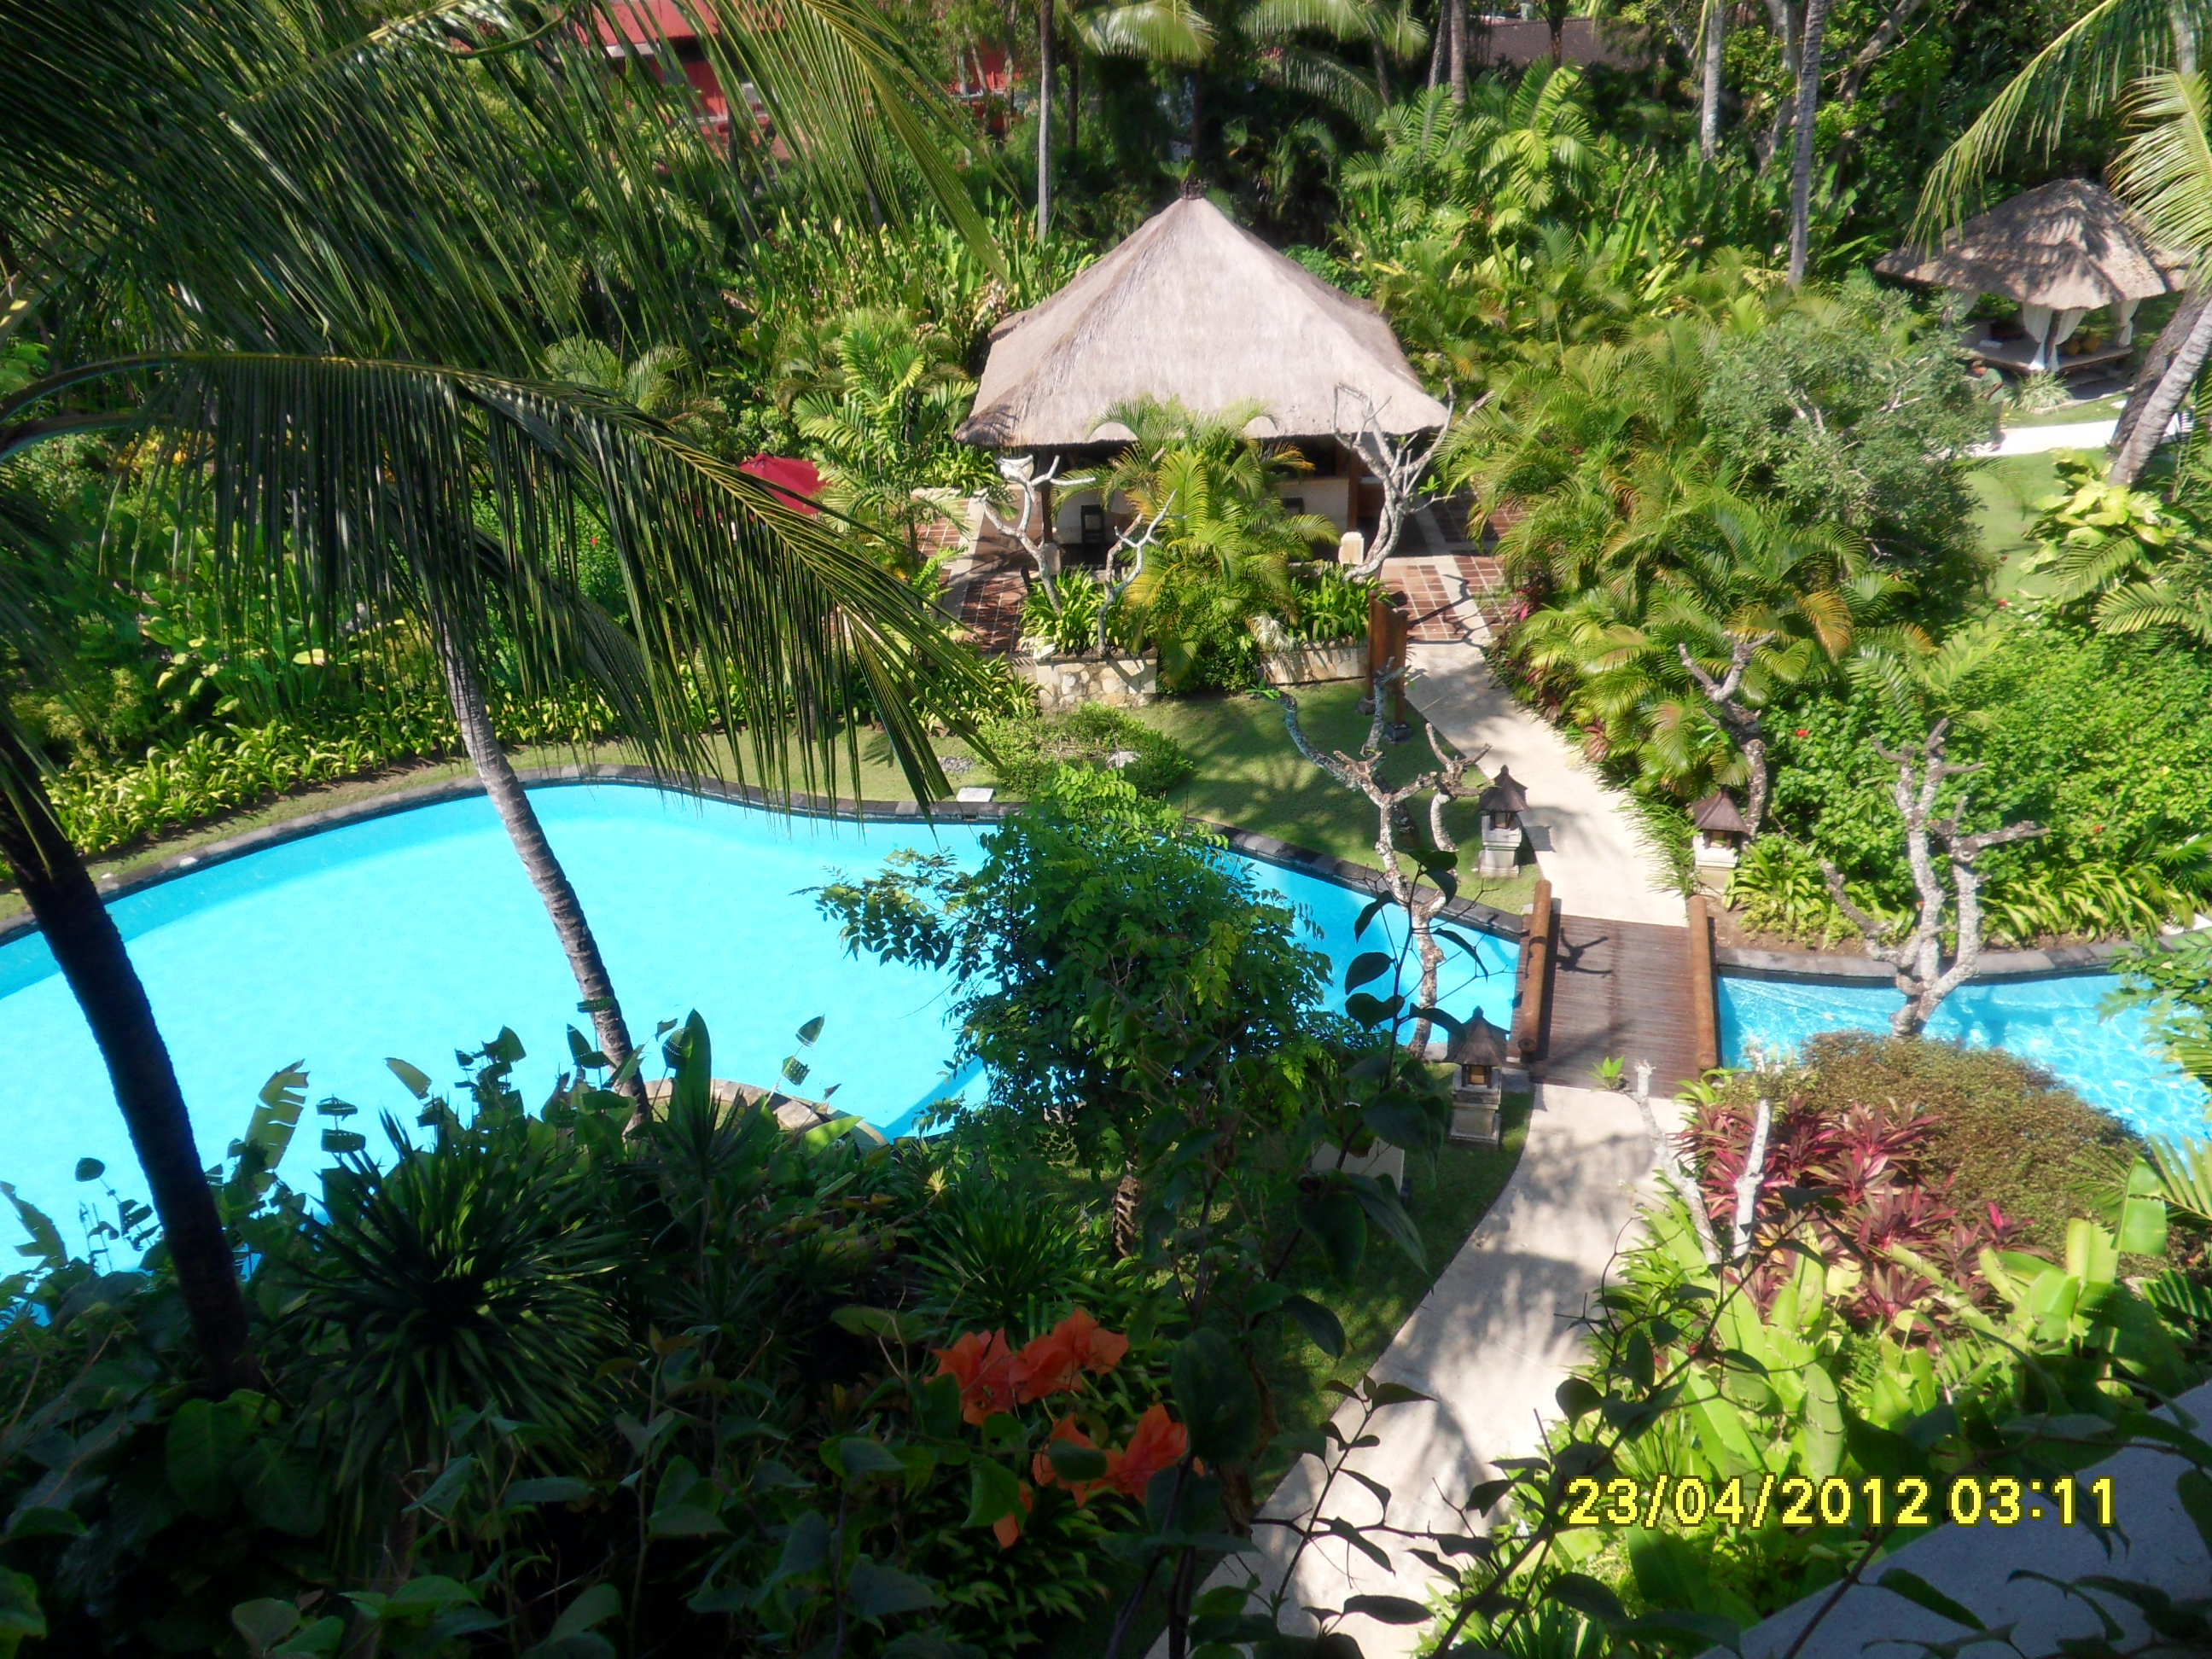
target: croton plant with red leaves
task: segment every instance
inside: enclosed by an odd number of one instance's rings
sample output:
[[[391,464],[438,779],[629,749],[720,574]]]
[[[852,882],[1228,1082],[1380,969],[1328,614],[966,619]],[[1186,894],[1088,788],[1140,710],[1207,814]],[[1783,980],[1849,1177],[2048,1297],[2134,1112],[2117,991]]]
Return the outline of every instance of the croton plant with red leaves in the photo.
[[[1863,1328],[1886,1328],[1899,1311],[1912,1310],[1929,1335],[1939,1334],[1955,1323],[1929,1279],[1895,1261],[1888,1251],[1901,1245],[1979,1300],[1990,1295],[1978,1261],[1984,1249],[2020,1249],[2015,1226],[1992,1202],[1981,1211],[1965,1210],[1952,1200],[1952,1176],[1929,1153],[1932,1121],[1915,1107],[1887,1100],[1855,1102],[1839,1109],[1822,1109],[1793,1095],[1773,1106],[1765,1170],[1755,1212],[1756,1243],[1770,1243],[1789,1229],[1827,1261],[1856,1267],[1856,1281],[1841,1304],[1846,1317]],[[1734,1227],[1740,1178],[1753,1137],[1756,1103],[1738,1092],[1700,1104],[1682,1137],[1682,1146],[1698,1177],[1715,1236],[1725,1241]],[[1763,1312],[1795,1270],[1794,1256],[1766,1250],[1747,1281]]]
[[[947,1348],[931,1350],[939,1364],[935,1376],[952,1378],[958,1386],[963,1420],[972,1426],[1042,1401],[1084,1395],[1089,1378],[1112,1373],[1128,1352],[1127,1337],[1103,1328],[1080,1309],[1018,1350],[1010,1347],[1002,1330],[966,1333]],[[1018,1509],[997,1517],[993,1529],[1001,1548],[1010,1547],[1020,1536],[1023,1516],[1032,1508],[1035,1488],[1060,1486],[1079,1508],[1103,1491],[1141,1502],[1153,1476],[1180,1462],[1188,1450],[1188,1431],[1156,1401],[1140,1415],[1122,1446],[1103,1445],[1079,1422],[1077,1406],[1060,1410],[1028,1464],[1030,1480],[1018,1483]],[[1070,1479],[1054,1461],[1055,1444],[1103,1455],[1092,1478]]]

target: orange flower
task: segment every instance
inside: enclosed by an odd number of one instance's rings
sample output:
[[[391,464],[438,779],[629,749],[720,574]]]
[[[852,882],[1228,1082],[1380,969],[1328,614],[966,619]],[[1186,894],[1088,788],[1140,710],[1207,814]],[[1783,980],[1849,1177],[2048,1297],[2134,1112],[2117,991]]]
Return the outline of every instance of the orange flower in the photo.
[[[1104,1373],[1112,1370],[1127,1352],[1127,1338],[1101,1328],[1088,1314],[1078,1309],[1048,1333],[1028,1344],[1016,1355],[1014,1374],[1018,1400],[1026,1404],[1059,1393],[1073,1391],[1084,1372]]]
[[[1188,1434],[1184,1426],[1170,1419],[1164,1404],[1154,1403],[1140,1418],[1125,1449],[1116,1452],[1109,1451],[1104,1484],[1124,1495],[1141,1501],[1153,1476],[1182,1460],[1188,1448]]]
[[[1032,1455],[1032,1477],[1039,1487],[1060,1485],[1060,1476],[1048,1455],[1051,1443],[1063,1441],[1086,1449],[1094,1449],[1094,1443],[1070,1417],[1056,1420],[1045,1447]],[[1079,1507],[1085,1505],[1103,1480],[1068,1481],[1066,1488]]]
[[[1075,1389],[1081,1374],[1080,1358],[1057,1329],[1029,1343],[1014,1356],[1012,1374],[1018,1399],[1024,1404]]]
[[[1078,1358],[1084,1370],[1098,1375],[1112,1371],[1125,1356],[1129,1346],[1127,1336],[1103,1329],[1087,1313],[1079,1309],[1073,1311],[1055,1328],[1054,1335],[1060,1335]]]
[[[952,1375],[959,1384],[964,1423],[979,1426],[990,1414],[1010,1410],[1016,1402],[1015,1356],[1009,1351],[1001,1331],[965,1334],[949,1349],[932,1350],[939,1362],[938,1376]]]
[[[1022,1519],[1033,1507],[1032,1489],[1024,1482],[1018,1487],[1021,1514],[1008,1513],[994,1522],[992,1529],[1002,1551],[1010,1547],[1020,1536]]]

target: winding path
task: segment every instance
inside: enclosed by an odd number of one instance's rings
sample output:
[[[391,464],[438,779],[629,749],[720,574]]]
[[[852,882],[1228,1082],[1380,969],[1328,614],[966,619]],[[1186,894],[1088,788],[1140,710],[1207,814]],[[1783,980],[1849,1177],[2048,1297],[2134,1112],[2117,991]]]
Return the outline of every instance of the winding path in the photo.
[[[1559,732],[1522,708],[1493,676],[1480,651],[1470,644],[1414,644],[1408,648],[1407,700],[1452,744],[1492,775],[1504,765],[1526,790],[1531,804],[1524,817],[1539,866],[1571,915],[1587,918],[1682,927],[1686,921],[1684,902],[1662,858],[1654,850],[1617,791],[1602,783]]]
[[[1456,1507],[1505,1460],[1537,1452],[1560,1384],[1580,1352],[1580,1324],[1627,1239],[1653,1166],[1653,1133],[1676,1127],[1672,1103],[1656,1100],[1652,1118],[1628,1094],[1579,1086],[1596,1055],[1576,1051],[1537,1083],[1523,1155],[1506,1189],[1370,1370],[1371,1377],[1416,1389],[1429,1400],[1386,1409],[1372,1425],[1378,1443],[1355,1454],[1347,1467],[1389,1491],[1393,1528],[1460,1532]],[[1531,798],[1527,821],[1539,865],[1571,913],[1560,921],[1562,944],[1588,953],[1580,968],[1563,963],[1562,983],[1582,973],[1603,1012],[1626,994],[1650,996],[1624,966],[1631,939],[1668,951],[1687,939],[1684,901],[1631,813],[1556,732],[1516,705],[1471,641],[1417,641],[1410,648],[1409,702],[1486,773],[1508,766]],[[1387,1594],[1428,1602],[1447,1587],[1431,1569],[1380,1533],[1367,1535],[1389,1559],[1386,1567],[1340,1539],[1310,1546],[1297,1562],[1286,1606],[1337,1607],[1351,1595]],[[1224,1560],[1208,1583],[1282,1584],[1295,1542],[1285,1530],[1261,1526],[1258,1553]],[[1418,1653],[1425,1631],[1353,1616],[1343,1624],[1368,1659],[1396,1659]],[[1320,1495],[1321,1466],[1303,1457],[1261,1507],[1262,1518],[1304,1516]],[[1364,1532],[1382,1518],[1382,1504],[1358,1480],[1339,1479],[1320,1511]],[[1346,1437],[1355,1434],[1361,1409],[1349,1401],[1334,1419]],[[1312,1620],[1293,1612],[1287,1627],[1311,1632]],[[1655,1083],[1674,1080],[1661,1053]]]

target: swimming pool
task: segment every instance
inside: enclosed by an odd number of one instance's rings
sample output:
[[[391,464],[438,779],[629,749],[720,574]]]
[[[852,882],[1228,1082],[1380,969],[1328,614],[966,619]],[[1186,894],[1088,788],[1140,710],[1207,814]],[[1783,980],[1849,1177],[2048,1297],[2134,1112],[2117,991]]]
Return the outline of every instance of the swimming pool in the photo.
[[[1928,1035],[1978,1047],[1998,1047],[2036,1065],[2139,1133],[2153,1138],[2205,1138],[2212,1133],[2205,1114],[2212,1101],[2202,1085],[2168,1062],[2155,1047],[2142,1012],[2130,1008],[2101,1018],[2099,1006],[2118,982],[2116,975],[2089,974],[2027,980],[1970,981],[1945,999],[1930,1024]],[[1723,1059],[1730,1065],[1745,1063],[1754,1042],[1769,1054],[1794,1053],[1808,1036],[1833,1030],[1886,1030],[1902,998],[1887,982],[1840,983],[1763,980],[1723,974],[1717,976],[1717,1005]]]
[[[413,809],[329,830],[157,884],[112,904],[172,1051],[204,1158],[213,1164],[245,1127],[259,1089],[276,1069],[303,1061],[310,1102],[337,1095],[363,1109],[349,1127],[370,1132],[384,1109],[411,1121],[415,1104],[384,1063],[397,1055],[448,1085],[462,1073],[451,1057],[513,1027],[530,1053],[514,1075],[527,1098],[544,1095],[566,1057],[565,1025],[586,1026],[564,956],[489,803],[476,797]],[[631,785],[585,784],[533,788],[532,799],[592,921],[635,1038],[696,1008],[708,1022],[717,1075],[771,1083],[804,1021],[825,1016],[805,1093],[839,1085],[834,1104],[897,1134],[926,1103],[975,1086],[975,1077],[948,1077],[947,976],[849,956],[809,893],[834,871],[871,874],[898,848],[940,848],[970,867],[979,857],[980,827],[818,820]],[[65,1224],[76,1207],[76,1159],[100,1158],[121,1193],[143,1194],[98,1051],[41,939],[33,934],[0,946],[0,1050],[9,1054],[12,1095],[0,1100],[0,1176]],[[1251,861],[1257,884],[1304,911],[1340,986],[1364,895],[1315,877]],[[1443,1006],[1507,1023],[1512,998],[1512,946],[1483,937],[1480,966],[1452,951]],[[315,1156],[313,1114],[303,1121],[295,1179]]]

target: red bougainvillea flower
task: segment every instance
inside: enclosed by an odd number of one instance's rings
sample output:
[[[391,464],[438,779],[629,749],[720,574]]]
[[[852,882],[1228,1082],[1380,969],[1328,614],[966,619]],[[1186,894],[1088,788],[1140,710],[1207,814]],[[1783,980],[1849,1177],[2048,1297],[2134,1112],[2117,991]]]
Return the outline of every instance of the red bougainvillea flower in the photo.
[[[1079,1357],[1085,1371],[1102,1375],[1112,1371],[1127,1354],[1129,1345],[1127,1336],[1102,1328],[1086,1312],[1076,1309],[1055,1329],[1054,1334],[1063,1336]]]
[[[1056,1331],[1034,1340],[1013,1356],[1012,1374],[1018,1400],[1025,1404],[1075,1389],[1082,1375],[1079,1358]]]
[[[1140,1418],[1124,1451],[1109,1453],[1105,1484],[1126,1496],[1141,1500],[1153,1475],[1179,1462],[1189,1449],[1186,1427],[1170,1419],[1164,1406],[1155,1402]]]
[[[1048,1438],[1047,1446],[1033,1455],[1031,1471],[1035,1484],[1041,1488],[1060,1485],[1060,1476],[1048,1455],[1051,1443],[1064,1442],[1085,1449],[1094,1449],[1094,1443],[1070,1417],[1056,1421]],[[1066,1489],[1079,1508],[1103,1482],[1099,1480],[1066,1481]]]
[[[977,1426],[994,1413],[1010,1411],[1016,1402],[1015,1357],[1008,1348],[1001,1331],[969,1333],[958,1339],[950,1349],[932,1350],[939,1363],[938,1376],[951,1375],[959,1383],[964,1423]]]
[[[1015,1356],[1013,1373],[1018,1401],[1027,1403],[1073,1389],[1085,1372],[1103,1373],[1112,1370],[1127,1352],[1127,1338],[1101,1328],[1090,1316],[1079,1310],[1071,1313],[1050,1332],[1030,1342]]]
[[[1002,1550],[1011,1547],[1020,1535],[1023,1519],[1033,1507],[1032,1488],[1025,1482],[1018,1486],[1019,1511],[1002,1516],[993,1526],[994,1534]]]
[[[1802,738],[1809,736],[1809,728],[1801,728],[1795,729],[1795,737]]]

